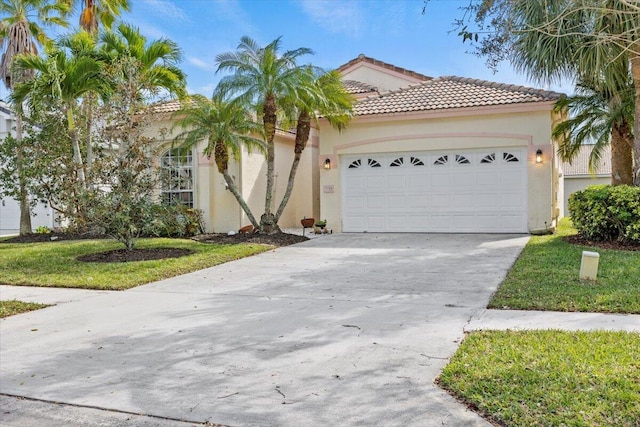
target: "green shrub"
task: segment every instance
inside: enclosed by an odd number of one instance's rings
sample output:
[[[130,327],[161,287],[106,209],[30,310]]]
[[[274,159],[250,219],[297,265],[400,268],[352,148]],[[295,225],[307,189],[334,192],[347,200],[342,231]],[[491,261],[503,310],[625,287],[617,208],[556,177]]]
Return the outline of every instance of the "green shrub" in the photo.
[[[597,241],[617,241],[640,243],[640,188],[626,185],[619,186],[599,185],[590,187],[572,194],[569,199],[569,210],[574,225],[581,236],[587,239]]]
[[[149,223],[145,234],[149,236],[164,237],[190,237],[202,233],[204,228],[204,222],[201,210],[190,208],[183,205],[154,205],[152,209],[153,220]]]
[[[50,234],[51,232],[51,231],[48,227],[44,226],[38,226],[35,231],[36,234]]]

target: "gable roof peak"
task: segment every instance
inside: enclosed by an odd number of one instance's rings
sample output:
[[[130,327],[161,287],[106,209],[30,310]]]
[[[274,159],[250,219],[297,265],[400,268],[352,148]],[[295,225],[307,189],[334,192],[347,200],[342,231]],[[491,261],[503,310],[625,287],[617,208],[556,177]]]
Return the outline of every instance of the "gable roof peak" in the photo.
[[[390,71],[398,73],[421,81],[433,79],[432,77],[404,68],[367,56],[361,53],[357,57],[338,67],[336,70],[341,73],[349,68],[358,64],[359,63],[366,63],[374,65]]]

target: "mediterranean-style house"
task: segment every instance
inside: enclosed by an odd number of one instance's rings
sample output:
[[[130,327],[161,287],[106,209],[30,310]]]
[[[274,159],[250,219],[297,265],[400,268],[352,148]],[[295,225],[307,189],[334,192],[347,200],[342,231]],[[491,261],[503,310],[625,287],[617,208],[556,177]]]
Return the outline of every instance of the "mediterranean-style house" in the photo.
[[[557,148],[551,138],[552,126],[562,117],[553,111],[554,102],[562,95],[555,92],[468,78],[449,76],[434,78],[361,55],[338,68],[345,87],[357,100],[352,121],[343,132],[336,131],[323,118],[311,134],[299,168],[292,197],[279,223],[281,228],[298,227],[303,217],[327,220],[327,227],[335,232],[443,232],[540,233],[550,231],[563,212],[563,185],[562,166],[556,154]],[[174,114],[179,108],[179,102],[167,102],[156,109],[161,115],[148,130],[158,141],[159,154],[158,163],[167,177],[160,191],[164,200],[176,200],[203,211],[207,232],[234,232],[249,222],[211,160],[203,155],[204,142],[187,154],[175,150],[171,128]],[[230,166],[231,173],[256,217],[263,213],[266,167],[263,154],[244,151]],[[293,156],[294,134],[280,129],[276,136],[276,193],[274,208],[284,193]]]
[[[319,163],[330,165],[330,170],[320,170],[320,215],[338,232],[451,232],[542,233],[552,229],[561,213],[562,187],[559,162],[551,133],[554,122],[561,116],[553,111],[554,102],[562,95],[554,92],[475,79],[449,76],[432,78],[362,55],[339,68],[347,87],[359,97],[354,118],[345,132],[339,133],[324,122],[320,124]]]

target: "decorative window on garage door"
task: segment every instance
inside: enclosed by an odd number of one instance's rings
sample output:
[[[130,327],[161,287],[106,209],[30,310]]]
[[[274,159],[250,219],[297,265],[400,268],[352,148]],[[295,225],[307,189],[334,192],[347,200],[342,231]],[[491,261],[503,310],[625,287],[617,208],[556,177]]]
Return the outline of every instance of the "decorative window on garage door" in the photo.
[[[513,154],[506,152],[504,152],[503,155],[503,159],[508,163],[519,162],[519,159]]]
[[[442,156],[441,156],[434,161],[434,165],[444,165],[448,163],[448,155],[444,155]]]
[[[349,164],[348,168],[353,169],[358,168],[360,167],[362,162],[361,159],[356,159],[358,160],[355,160]]]

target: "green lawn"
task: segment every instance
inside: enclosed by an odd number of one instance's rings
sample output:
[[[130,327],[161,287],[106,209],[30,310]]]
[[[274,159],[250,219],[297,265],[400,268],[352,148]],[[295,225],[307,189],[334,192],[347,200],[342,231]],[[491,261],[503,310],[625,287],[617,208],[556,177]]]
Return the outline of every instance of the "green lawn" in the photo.
[[[0,318],[3,318],[14,315],[43,308],[47,307],[50,305],[43,304],[26,302],[15,300],[0,300]]]
[[[640,334],[620,332],[500,331],[486,331],[469,334],[439,378],[439,384],[463,401],[474,407],[483,415],[500,425],[519,426],[597,426],[638,427],[640,418]]]
[[[194,271],[258,253],[273,248],[265,245],[253,244],[221,245],[201,243],[186,239],[139,239],[135,248],[174,247],[195,250],[194,254],[178,258],[124,263],[89,263],[77,261],[77,256],[122,248],[122,244],[109,240],[90,240],[19,244],[0,243],[0,284],[120,290]]]
[[[510,309],[600,312],[625,313],[640,313],[640,252],[601,249],[592,247],[572,245],[564,241],[561,237],[577,233],[568,219],[560,222],[557,234],[542,236],[533,236],[489,304],[489,308]],[[600,252],[600,263],[598,279],[595,283],[578,280],[581,256],[583,250]]]

